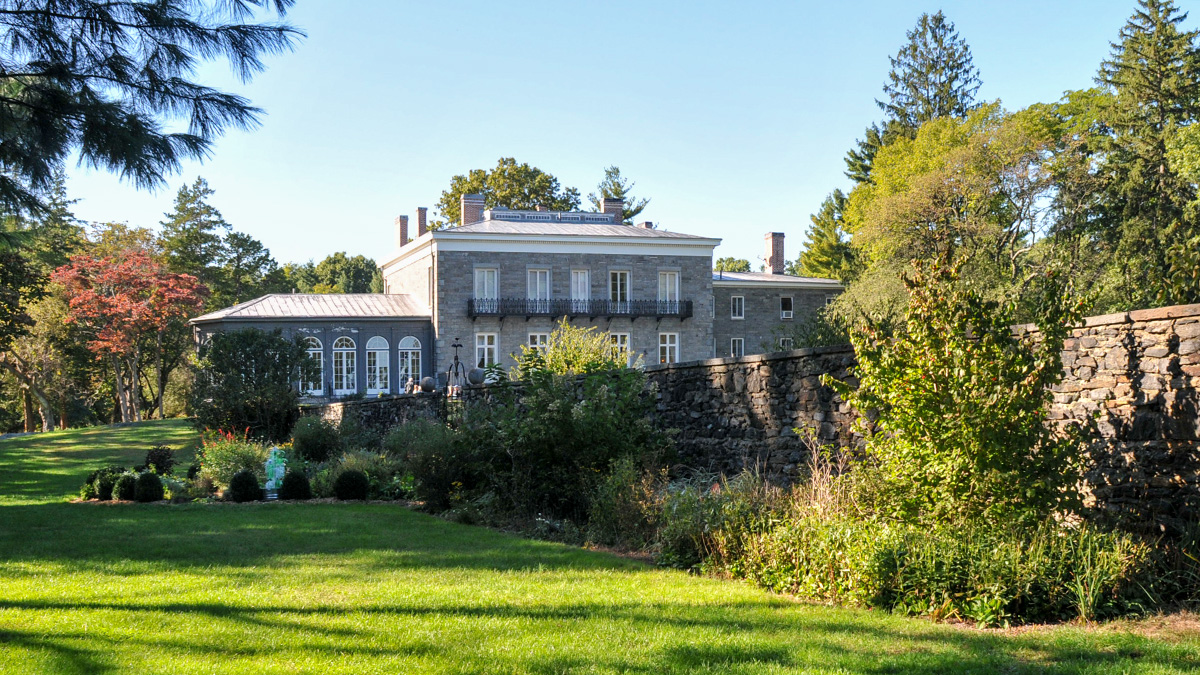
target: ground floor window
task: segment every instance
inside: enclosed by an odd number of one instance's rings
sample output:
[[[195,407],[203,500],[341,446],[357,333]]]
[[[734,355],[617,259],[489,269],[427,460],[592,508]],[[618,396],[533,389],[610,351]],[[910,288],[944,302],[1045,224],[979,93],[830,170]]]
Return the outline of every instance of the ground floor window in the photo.
[[[498,337],[496,333],[478,333],[475,335],[476,341],[476,366],[480,368],[484,368],[498,363],[497,354],[497,347]]]
[[[659,363],[678,363],[679,333],[659,333]]]
[[[548,350],[549,342],[549,333],[530,333],[528,337],[528,346],[544,354]]]
[[[356,361],[355,342],[349,337],[340,337],[333,343],[333,387],[335,395],[344,395],[356,393],[357,389],[356,370]]]
[[[414,388],[419,382],[422,376],[421,363],[421,344],[419,340],[411,335],[402,339],[399,343],[398,360],[399,386],[406,391],[410,390],[406,385],[411,381]]]
[[[784,337],[779,339],[779,345],[781,350],[789,350],[793,349],[794,342],[793,338],[788,337]]]
[[[630,337],[629,333],[610,333],[609,338],[613,357],[617,359],[624,359],[628,367],[632,362],[632,353],[630,349]]]
[[[389,389],[390,366],[389,359],[389,346],[387,340],[379,336],[375,336],[368,340],[366,357],[367,365],[367,394],[388,393]]]
[[[321,341],[314,337],[307,337],[305,341],[307,346],[307,354],[315,364],[315,371],[311,373],[311,379],[305,378],[300,383],[300,392],[312,396],[322,396],[324,392],[324,365],[322,345]]]
[[[736,357],[744,356],[744,338],[732,338],[730,346],[730,355]]]

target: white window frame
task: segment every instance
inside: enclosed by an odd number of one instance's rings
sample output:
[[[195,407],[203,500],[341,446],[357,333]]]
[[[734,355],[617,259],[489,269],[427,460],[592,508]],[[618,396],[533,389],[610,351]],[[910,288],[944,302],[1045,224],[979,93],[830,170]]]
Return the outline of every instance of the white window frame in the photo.
[[[731,303],[730,307],[731,313],[731,320],[745,320],[745,297],[736,295],[731,297]]]
[[[679,333],[669,332],[663,332],[659,334],[659,364],[666,364],[675,363],[679,362]]]
[[[493,267],[476,267],[474,271],[474,291],[473,296],[477,311],[494,312],[499,310],[499,278],[498,269]]]
[[[779,347],[781,351],[789,351],[794,349],[794,339],[790,337],[783,337],[779,339]]]
[[[527,273],[527,298],[529,306],[529,311],[536,313],[546,313],[550,311],[551,289],[551,273],[549,268],[528,268]]]
[[[550,332],[534,332],[528,334],[528,341],[527,343],[529,347],[538,351],[543,354],[547,352],[549,345]]]
[[[366,350],[366,391],[368,395],[390,394],[390,346],[385,338],[381,336],[373,336],[367,341]]]
[[[493,332],[488,332],[484,333],[475,333],[475,340],[476,354],[475,361],[476,367],[483,368],[498,362],[498,334]]]
[[[630,333],[626,332],[609,332],[609,340],[614,358],[618,358],[623,351],[626,356],[626,361],[627,367],[632,365],[633,361],[633,354],[630,345]]]
[[[356,344],[352,338],[343,336],[336,339],[333,344],[333,395],[338,396],[351,395],[357,393],[357,358]]]
[[[660,313],[677,313],[680,299],[680,272],[676,270],[660,270],[658,274],[658,300]]]
[[[413,336],[407,336],[398,342],[398,386],[402,391],[409,378],[413,379],[414,387],[419,384],[422,376],[421,370],[422,365],[420,340]]]
[[[789,320],[794,318],[794,298],[791,296],[780,296],[780,316],[781,320]],[[789,309],[784,310],[784,302],[786,299]]]
[[[578,313],[585,313],[589,311],[590,294],[591,290],[590,285],[590,270],[586,269],[573,269],[571,272],[571,299],[572,311]]]
[[[609,270],[609,289],[610,313],[623,314],[630,312],[631,271],[627,270]]]
[[[730,357],[740,357],[745,355],[744,344],[744,338],[737,337],[739,338],[731,338],[730,343]]]
[[[301,393],[310,396],[324,396],[324,389],[325,375],[324,370],[323,347],[321,341],[315,337],[310,336],[305,338],[305,340],[308,346],[307,355],[315,361],[317,365],[317,380],[309,382],[301,381],[299,385]]]

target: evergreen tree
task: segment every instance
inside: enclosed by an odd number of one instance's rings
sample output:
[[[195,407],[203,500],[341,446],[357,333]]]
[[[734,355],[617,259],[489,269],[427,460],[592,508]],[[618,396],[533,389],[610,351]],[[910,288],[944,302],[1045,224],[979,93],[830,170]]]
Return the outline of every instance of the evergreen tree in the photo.
[[[953,23],[947,20],[942,11],[932,15],[922,14],[915,28],[907,33],[908,43],[890,60],[891,70],[884,88],[888,101],[876,101],[888,120],[896,121],[908,130],[914,130],[927,121],[941,117],[963,117],[975,107],[975,96],[981,84],[978,69],[974,66],[970,46],[958,35]]]
[[[207,87],[192,80],[201,63],[224,58],[243,81],[265,68],[261,56],[289,49],[300,33],[287,25],[243,23],[266,6],[282,17],[294,0],[234,0],[228,3],[187,0],[58,0],[51,2],[0,0],[0,31],[5,36],[0,51],[0,128],[4,129],[4,143],[0,145],[0,207],[7,213],[40,213],[46,209],[44,196],[67,157],[78,152],[82,164],[115,172],[142,188],[161,185],[164,174],[178,170],[181,160],[208,156],[215,138],[228,128],[247,128],[256,125],[260,112],[244,98]],[[184,131],[167,131],[183,122]]]
[[[623,222],[627,225],[632,225],[634,220],[645,208],[651,199],[639,199],[632,195],[631,191],[635,184],[622,177],[619,168],[611,165],[604,170],[605,177],[597,186],[598,193],[589,194],[588,199],[596,211],[600,211],[602,207],[602,199],[622,199],[624,203],[623,212]]]
[[[231,228],[217,209],[207,202],[214,192],[202,177],[198,177],[192,185],[181,187],[175,199],[173,212],[165,214],[167,219],[161,223],[164,259],[170,271],[177,274],[190,274],[210,289],[220,289],[222,285],[222,267],[225,262],[226,255],[224,238]],[[215,294],[210,300],[209,307],[215,307],[221,299]]]
[[[835,279],[845,282],[852,276],[854,265],[854,253],[844,226],[842,214],[846,204],[846,197],[840,190],[836,190],[825,199],[817,213],[810,216],[811,225],[802,251],[798,259],[788,265],[788,273],[798,276]]]
[[[231,232],[224,238],[224,266],[222,272],[222,282],[217,292],[220,297],[218,302],[221,306],[236,304],[268,293],[285,291],[287,286],[285,277],[270,252],[261,242],[246,234],[238,232]]]
[[[922,14],[913,30],[907,33],[908,43],[890,60],[891,68],[883,90],[888,100],[875,102],[886,115],[882,125],[874,124],[866,130],[865,137],[857,142],[857,148],[849,151],[845,160],[847,167],[846,176],[858,183],[868,183],[875,155],[880,148],[901,137],[911,138],[923,122],[942,117],[963,117],[977,106],[975,96],[981,84],[978,70],[974,65],[970,47],[958,34],[953,24],[940,11],[935,14]]]
[[[1183,178],[1167,159],[1171,137],[1200,118],[1200,47],[1197,42],[1198,31],[1179,30],[1188,14],[1179,12],[1171,0],[1140,0],[1138,9],[1121,30],[1119,42],[1113,44],[1110,58],[1103,63],[1096,81],[1114,94],[1107,122],[1113,133],[1101,172],[1107,184],[1102,211],[1106,237],[1114,247],[1115,284],[1122,310],[1155,304],[1200,302],[1196,287],[1179,287],[1171,282],[1173,276],[1192,273],[1200,262],[1200,255],[1190,243],[1197,237],[1197,223],[1186,215],[1186,207],[1196,196],[1195,186]]]

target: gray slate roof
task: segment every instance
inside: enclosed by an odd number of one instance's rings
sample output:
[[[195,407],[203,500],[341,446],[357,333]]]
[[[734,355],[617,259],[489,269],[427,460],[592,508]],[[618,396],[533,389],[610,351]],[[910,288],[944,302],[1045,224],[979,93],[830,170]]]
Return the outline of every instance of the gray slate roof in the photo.
[[[407,317],[426,318],[430,316],[430,309],[407,294],[271,294],[194,318],[190,323],[200,323],[222,320],[290,319],[299,318],[380,318]]]
[[[586,223],[533,222],[491,219],[440,231],[444,233],[473,233],[539,235],[596,236],[628,237],[652,239],[684,239],[703,240],[709,237],[622,225]]]
[[[841,285],[838,281],[834,279],[803,277],[781,274],[759,273],[723,272],[713,271],[713,281],[740,282],[752,282],[793,283],[797,285]]]

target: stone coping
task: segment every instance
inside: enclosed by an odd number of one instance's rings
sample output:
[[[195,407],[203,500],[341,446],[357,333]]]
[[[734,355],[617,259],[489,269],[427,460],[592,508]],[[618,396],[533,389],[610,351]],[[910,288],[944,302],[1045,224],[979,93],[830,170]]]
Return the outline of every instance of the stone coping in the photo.
[[[1081,328],[1180,318],[1200,317],[1200,304],[1188,304],[1138,310],[1086,317],[1077,328]],[[1028,323],[1013,326],[1013,332],[1020,334],[1038,331],[1036,324]]]
[[[802,357],[835,354],[853,353],[853,348],[849,344],[825,347],[807,348],[738,357],[715,358],[668,364],[656,364],[644,367],[646,374],[679,370],[727,365],[751,364],[794,359]]]
[[[298,406],[302,409],[313,408],[321,408],[340,405],[355,405],[370,404],[395,400],[428,398],[442,396],[437,392],[418,392],[410,394],[392,394],[384,396],[375,396],[354,400],[344,400],[330,401],[319,403],[302,403]]]

